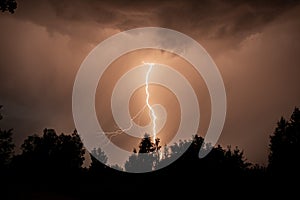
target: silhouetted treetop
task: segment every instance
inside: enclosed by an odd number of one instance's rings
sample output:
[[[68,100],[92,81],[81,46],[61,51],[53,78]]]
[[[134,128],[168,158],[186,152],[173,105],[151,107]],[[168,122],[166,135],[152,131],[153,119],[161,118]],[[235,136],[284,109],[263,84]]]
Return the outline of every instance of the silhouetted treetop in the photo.
[[[297,174],[299,175],[300,161],[300,112],[299,108],[295,108],[291,116],[289,122],[282,117],[278,122],[274,132],[270,137],[270,143],[269,147],[270,151],[269,158],[269,163],[268,167],[271,172],[282,175],[287,174],[294,176]]]
[[[152,142],[151,137],[147,134],[145,134],[141,141],[139,145],[139,153],[149,153],[155,151],[156,147],[155,149],[155,144]]]
[[[14,12],[17,7],[17,2],[14,0],[0,0],[0,10],[3,12],[7,11],[11,13],[15,13]]]
[[[85,150],[84,151],[83,145],[79,136],[75,130],[71,135],[61,134],[57,135],[54,129],[44,129],[43,136],[33,135],[28,137],[24,142],[21,147],[22,151],[21,155],[16,156],[15,160],[15,164],[20,165],[19,167],[23,167],[29,169],[48,169],[54,171],[61,169],[63,170],[74,169],[80,169],[83,163]]]
[[[95,158],[105,164],[106,164],[108,159],[104,151],[101,150],[101,148],[94,148],[91,152],[91,156]]]
[[[14,152],[14,148],[15,146],[12,139],[12,129],[6,130],[2,130],[0,127],[0,169],[4,167],[7,167],[12,157]],[[0,112],[0,121],[2,118],[2,116]],[[2,105],[0,105],[0,110],[2,107]]]
[[[91,164],[89,168],[90,171],[104,173],[106,173],[102,170],[106,168],[106,164],[108,160],[108,158],[104,151],[100,148],[95,148],[91,151],[90,155],[91,159]]]
[[[157,138],[156,137],[155,142],[152,142],[152,138],[147,134],[145,134],[141,141],[139,145],[139,149],[138,153],[134,147],[133,152],[133,153],[125,163],[125,171],[134,172],[140,172],[153,171],[151,170],[155,168],[155,166],[158,162],[159,158],[159,154],[158,154],[161,147],[159,144],[161,139]]]
[[[10,160],[12,157],[14,152],[14,148],[15,146],[12,140],[12,129],[8,130],[1,130],[0,128],[0,170],[3,166],[4,167],[9,164]]]

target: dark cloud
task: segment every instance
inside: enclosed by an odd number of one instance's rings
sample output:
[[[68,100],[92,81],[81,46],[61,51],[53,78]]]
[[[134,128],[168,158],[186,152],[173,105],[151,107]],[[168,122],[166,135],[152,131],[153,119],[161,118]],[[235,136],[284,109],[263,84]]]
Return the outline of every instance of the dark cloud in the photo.
[[[160,21],[160,25],[171,28],[191,34],[196,37],[209,38],[207,39],[216,38],[233,38],[242,39],[252,33],[261,30],[266,25],[271,22],[282,13],[298,4],[297,2],[292,2],[282,1],[265,3],[265,1],[261,1],[255,2],[249,1],[192,1],[192,3],[183,1],[178,1],[178,3],[165,6],[158,10],[158,13]]]
[[[17,15],[23,19],[26,19],[43,26],[50,30],[58,31],[65,34],[76,34],[77,25],[82,22],[87,23],[95,23],[103,28],[110,28],[124,30],[131,28],[143,26],[159,26],[166,27],[185,32],[189,32],[206,37],[227,37],[229,36],[236,37],[244,36],[256,30],[260,29],[284,12],[299,4],[299,1],[215,1],[203,1],[191,0],[183,1],[179,0],[171,1],[124,1],[120,0],[106,1],[97,1],[93,0],[85,1],[76,0],[71,3],[67,0],[57,1],[50,1],[44,0],[36,2],[35,0],[21,1]]]

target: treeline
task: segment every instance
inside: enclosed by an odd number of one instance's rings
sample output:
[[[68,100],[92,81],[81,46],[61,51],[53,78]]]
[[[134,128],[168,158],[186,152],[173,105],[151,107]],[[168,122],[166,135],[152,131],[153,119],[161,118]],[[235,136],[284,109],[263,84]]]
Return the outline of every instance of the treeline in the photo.
[[[280,119],[274,132],[270,137],[270,150],[268,166],[264,167],[248,162],[243,152],[237,147],[233,148],[229,147],[224,148],[219,145],[213,148],[211,152],[203,159],[198,158],[199,151],[203,142],[203,138],[196,135],[189,141],[183,141],[170,146],[160,146],[159,139],[152,141],[151,137],[145,135],[137,149],[133,149],[133,153],[124,165],[124,169],[120,166],[111,166],[124,171],[130,171],[138,169],[139,163],[145,162],[149,169],[156,169],[175,158],[183,151],[183,155],[166,167],[150,173],[135,174],[118,171],[104,165],[108,159],[104,152],[100,149],[94,149],[91,153],[91,167],[83,167],[86,152],[79,136],[75,130],[72,134],[58,134],[52,129],[44,129],[43,135],[33,135],[26,138],[21,146],[21,154],[14,155],[15,146],[12,140],[13,130],[0,130],[0,181],[5,184],[3,195],[18,197],[23,195],[27,196],[39,191],[41,195],[57,193],[84,199],[95,192],[100,191],[104,192],[117,190],[126,191],[160,188],[173,187],[171,188],[187,191],[199,188],[205,189],[213,187],[217,189],[231,186],[259,190],[266,187],[266,185],[282,188],[287,185],[292,189],[292,181],[299,181],[300,141],[300,110],[295,108],[289,120],[282,118]],[[17,184],[20,193],[13,192]]]

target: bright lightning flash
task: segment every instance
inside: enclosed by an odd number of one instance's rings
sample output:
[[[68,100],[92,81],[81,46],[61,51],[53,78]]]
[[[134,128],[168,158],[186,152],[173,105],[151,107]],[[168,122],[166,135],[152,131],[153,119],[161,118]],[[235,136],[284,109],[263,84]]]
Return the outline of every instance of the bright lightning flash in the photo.
[[[152,133],[154,142],[155,142],[156,136],[156,121],[157,117],[154,110],[150,104],[149,101],[150,96],[149,89],[149,77],[153,67],[156,64],[154,63],[146,63],[144,62],[142,63],[149,66],[149,68],[146,74],[145,85],[146,85],[145,89],[146,95],[146,103],[143,107],[134,117],[130,119],[130,126],[127,128],[123,129],[119,129],[115,131],[109,132],[105,132],[105,134],[111,135],[109,136],[109,140],[110,142],[111,138],[121,134],[129,130],[133,127],[133,120],[140,116],[140,114],[144,111],[147,106],[150,112],[150,117],[153,124],[152,129]],[[109,143],[108,141],[107,145]]]
[[[149,66],[149,68],[146,75],[146,79],[145,83],[146,85],[145,89],[146,93],[146,104],[150,112],[151,120],[153,124],[152,129],[153,139],[155,142],[156,136],[156,121],[157,117],[154,110],[150,104],[149,101],[150,96],[149,91],[149,77],[151,72],[154,65],[154,63],[143,63]]]

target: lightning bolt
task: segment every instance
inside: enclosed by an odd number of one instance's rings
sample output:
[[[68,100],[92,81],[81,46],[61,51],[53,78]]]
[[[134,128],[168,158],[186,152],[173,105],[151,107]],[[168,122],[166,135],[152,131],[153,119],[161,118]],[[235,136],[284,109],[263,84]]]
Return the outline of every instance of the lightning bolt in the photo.
[[[149,66],[149,68],[146,74],[146,78],[145,82],[146,88],[145,86],[146,98],[146,105],[148,108],[150,112],[151,121],[153,124],[152,129],[153,139],[154,143],[156,139],[156,123],[157,117],[154,110],[150,104],[149,101],[150,96],[149,89],[149,77],[155,63],[146,63],[142,62],[145,64]],[[162,152],[159,150],[157,150],[158,158],[158,163],[162,158]]]
[[[147,106],[148,105],[144,105],[141,110],[139,110],[137,114],[130,119],[130,126],[127,128],[122,129],[118,127],[117,128],[116,126],[117,130],[109,132],[102,132],[105,134],[109,136],[109,140],[107,141],[110,141],[112,138],[117,136],[129,130],[133,127],[133,121],[137,118],[139,119],[141,114],[142,114]],[[108,142],[106,145],[110,143],[111,142]]]
[[[117,130],[109,132],[105,132],[105,134],[109,136],[109,141],[114,137],[123,133],[129,130],[133,127],[133,123],[134,119],[139,118],[142,112],[144,112],[144,111],[147,106],[150,112],[150,117],[153,124],[152,129],[153,140],[155,141],[156,137],[156,121],[157,117],[154,110],[150,104],[149,101],[150,96],[149,89],[149,80],[150,74],[155,63],[146,63],[144,62],[142,63],[149,66],[149,68],[146,74],[145,85],[146,99],[146,103],[143,107],[134,117],[130,119],[130,126],[127,128],[122,129],[118,128]],[[109,143],[108,141],[107,145]]]
[[[133,127],[133,123],[134,119],[138,118],[139,119],[141,114],[144,112],[146,107],[148,107],[149,113],[151,119],[152,125],[152,130],[153,140],[155,143],[156,137],[156,123],[157,117],[154,110],[150,104],[149,101],[150,97],[149,86],[149,78],[154,65],[156,64],[154,63],[147,63],[143,62],[144,65],[148,65],[149,67],[146,74],[145,83],[146,103],[142,108],[143,109],[139,110],[137,114],[130,119],[130,125],[128,128],[122,129],[117,127],[116,126],[117,130],[110,132],[104,132],[109,138],[108,142],[104,145],[108,145],[111,141],[112,138],[117,136],[129,130]],[[158,156],[158,162],[163,158],[162,153],[158,148],[156,152]]]
[[[156,136],[156,121],[157,117],[154,110],[150,104],[149,101],[150,96],[149,89],[149,77],[151,72],[154,65],[154,63],[143,63],[149,66],[149,68],[146,75],[146,79],[145,83],[146,85],[145,89],[146,95],[146,104],[150,112],[150,114],[151,120],[153,124],[152,129],[153,139],[155,142]]]

